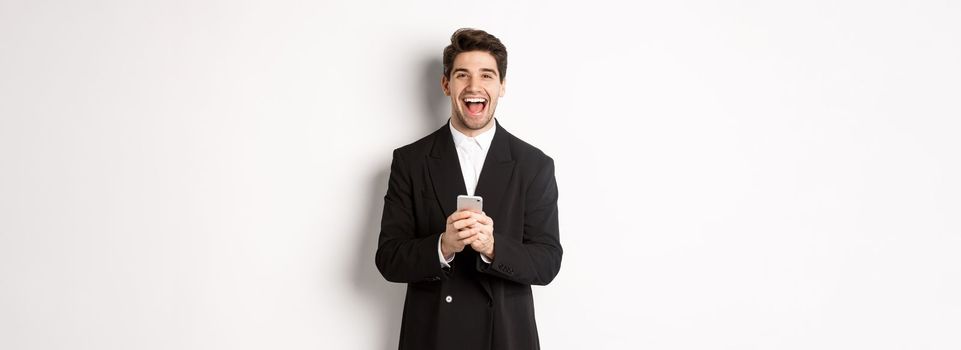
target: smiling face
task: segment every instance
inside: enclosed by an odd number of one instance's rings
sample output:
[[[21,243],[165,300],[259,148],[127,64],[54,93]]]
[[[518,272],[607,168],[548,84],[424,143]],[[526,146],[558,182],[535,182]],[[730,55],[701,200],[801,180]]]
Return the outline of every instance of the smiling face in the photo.
[[[494,56],[485,51],[469,51],[458,54],[451,65],[450,78],[443,76],[441,82],[445,94],[451,98],[451,119],[454,127],[466,135],[472,137],[489,129],[493,124],[493,119],[499,97],[503,96],[505,89],[505,85],[500,76]]]

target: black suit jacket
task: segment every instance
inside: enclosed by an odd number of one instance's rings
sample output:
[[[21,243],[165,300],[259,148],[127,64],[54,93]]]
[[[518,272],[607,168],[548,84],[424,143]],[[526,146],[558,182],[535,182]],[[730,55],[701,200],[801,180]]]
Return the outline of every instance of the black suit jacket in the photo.
[[[430,135],[394,151],[375,261],[379,270],[388,281],[408,284],[400,338],[400,349],[539,349],[531,285],[547,285],[559,272],[563,251],[559,239],[557,200],[558,196],[552,159],[536,148],[513,136],[498,123],[497,128],[480,175],[475,194],[484,198],[484,212],[493,219],[495,243],[493,263],[487,264],[469,247],[457,254],[449,269],[442,269],[438,255],[438,238],[445,231],[446,218],[456,210],[456,196],[467,193],[449,125],[445,125]]]

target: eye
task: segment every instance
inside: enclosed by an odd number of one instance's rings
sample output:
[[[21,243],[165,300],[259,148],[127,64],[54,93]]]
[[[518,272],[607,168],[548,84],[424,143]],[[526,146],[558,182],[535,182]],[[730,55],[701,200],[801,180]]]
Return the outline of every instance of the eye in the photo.
[[[456,78],[461,78],[466,77],[466,73],[461,72],[456,74],[455,75]]]
[[[483,78],[488,79],[492,79],[493,77],[493,75],[489,74],[485,74],[484,73]]]

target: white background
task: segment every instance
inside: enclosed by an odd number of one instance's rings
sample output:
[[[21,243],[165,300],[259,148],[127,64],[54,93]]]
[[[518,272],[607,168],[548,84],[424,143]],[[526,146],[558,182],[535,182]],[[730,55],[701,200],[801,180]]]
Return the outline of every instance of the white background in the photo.
[[[396,347],[405,286],[384,281],[372,264],[392,150],[440,128],[450,110],[439,86],[441,51],[457,27],[483,28],[502,38],[510,53],[506,93],[496,114],[504,127],[556,159],[564,263],[554,283],[534,289],[541,340],[544,349],[961,349],[961,184],[961,6],[955,1],[697,1],[541,3],[520,2],[224,1],[0,1],[0,349],[388,349]]]

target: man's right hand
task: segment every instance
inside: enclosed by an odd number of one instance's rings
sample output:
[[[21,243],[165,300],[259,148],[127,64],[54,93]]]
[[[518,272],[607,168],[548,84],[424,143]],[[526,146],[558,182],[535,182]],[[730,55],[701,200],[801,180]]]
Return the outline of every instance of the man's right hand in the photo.
[[[479,228],[469,228],[478,221],[480,215],[470,211],[465,210],[453,213],[447,219],[446,229],[441,238],[441,251],[446,260],[450,260],[454,253],[460,252],[474,241],[471,238],[479,232]]]

